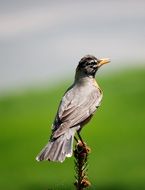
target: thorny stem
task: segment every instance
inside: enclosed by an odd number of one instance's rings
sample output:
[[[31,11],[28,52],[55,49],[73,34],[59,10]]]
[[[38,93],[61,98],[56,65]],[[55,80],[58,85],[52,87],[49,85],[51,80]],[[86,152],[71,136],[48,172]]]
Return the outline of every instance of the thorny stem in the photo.
[[[88,162],[88,154],[90,153],[90,149],[86,144],[86,143],[79,141],[78,141],[76,145],[75,146],[74,152],[75,162],[75,170],[76,174],[75,176],[76,180],[74,184],[77,190],[83,190],[91,185],[91,184],[88,179],[87,174],[88,168],[87,170]]]

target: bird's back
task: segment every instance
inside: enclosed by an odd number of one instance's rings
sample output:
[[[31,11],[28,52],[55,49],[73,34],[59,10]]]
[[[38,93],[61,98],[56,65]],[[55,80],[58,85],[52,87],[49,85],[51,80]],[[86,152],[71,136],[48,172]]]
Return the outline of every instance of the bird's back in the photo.
[[[94,84],[94,79],[90,78],[86,78],[81,81],[74,83],[70,89],[65,93],[62,99],[54,122],[53,129],[53,137],[57,137],[61,135],[69,128],[79,125],[83,122],[94,113],[99,106],[101,102],[102,96],[102,92],[96,82]]]

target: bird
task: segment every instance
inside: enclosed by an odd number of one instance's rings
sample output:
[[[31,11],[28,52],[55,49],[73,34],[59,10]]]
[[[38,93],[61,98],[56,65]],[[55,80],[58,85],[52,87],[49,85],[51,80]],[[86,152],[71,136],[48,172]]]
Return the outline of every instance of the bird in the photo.
[[[85,125],[89,122],[97,109],[100,106],[103,95],[103,93],[98,84],[95,78],[96,73],[101,66],[110,62],[110,59],[107,58],[99,59],[92,55],[86,55],[80,60],[76,69],[74,81],[72,85],[67,89],[62,98],[59,105],[54,121],[52,125],[52,131],[50,139],[45,147],[41,151],[36,158],[37,161],[41,161],[45,160],[57,162],[63,162],[67,157],[71,157],[73,153],[73,143],[74,139],[77,140],[75,136],[77,134],[79,139],[83,142],[80,132]]]

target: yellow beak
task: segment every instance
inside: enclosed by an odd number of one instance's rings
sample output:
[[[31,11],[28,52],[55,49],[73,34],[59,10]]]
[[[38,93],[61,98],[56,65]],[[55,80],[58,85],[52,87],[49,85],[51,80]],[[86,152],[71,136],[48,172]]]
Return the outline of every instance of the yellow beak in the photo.
[[[104,59],[99,59],[99,64],[97,65],[101,66],[110,62],[111,60],[108,58],[102,58]]]

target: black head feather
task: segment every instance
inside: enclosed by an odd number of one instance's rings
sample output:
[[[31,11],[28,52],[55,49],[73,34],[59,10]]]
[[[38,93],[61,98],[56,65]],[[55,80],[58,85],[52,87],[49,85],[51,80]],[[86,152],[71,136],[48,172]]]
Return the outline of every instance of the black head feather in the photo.
[[[80,61],[78,65],[77,69],[85,73],[85,74],[95,76],[96,72],[98,68],[97,65],[99,62],[99,61],[95,56],[91,55],[87,55],[83,57]]]

